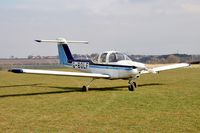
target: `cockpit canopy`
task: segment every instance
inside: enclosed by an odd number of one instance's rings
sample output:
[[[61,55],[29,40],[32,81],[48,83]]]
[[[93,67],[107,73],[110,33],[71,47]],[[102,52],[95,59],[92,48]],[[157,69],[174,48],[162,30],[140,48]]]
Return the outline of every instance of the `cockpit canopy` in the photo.
[[[122,60],[131,60],[127,55],[116,51],[109,51],[105,52],[101,54],[100,55],[98,58],[98,63],[107,63],[105,64],[110,63],[115,63]]]

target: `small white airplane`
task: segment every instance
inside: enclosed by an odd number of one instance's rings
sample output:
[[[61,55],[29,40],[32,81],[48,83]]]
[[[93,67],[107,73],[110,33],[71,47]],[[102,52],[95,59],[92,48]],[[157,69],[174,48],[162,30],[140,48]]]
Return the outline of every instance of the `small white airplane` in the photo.
[[[91,60],[76,60],[74,59],[70,50],[68,46],[69,43],[89,43],[86,41],[73,41],[67,40],[63,38],[59,38],[55,40],[36,40],[34,41],[38,42],[56,43],[58,47],[58,48],[60,63],[66,67],[69,67],[78,70],[83,71],[81,72],[69,72],[59,71],[41,70],[27,69],[15,68],[8,70],[15,73],[39,74],[54,75],[64,76],[85,77],[91,77],[92,79],[88,84],[83,86],[83,91],[88,91],[88,89],[92,82],[96,79],[100,79],[100,78],[112,80],[117,79],[124,79],[128,80],[128,87],[129,91],[134,91],[137,86],[135,80],[140,77],[141,74],[152,73],[157,73],[161,71],[190,66],[189,65],[188,63],[181,63],[163,66],[159,67],[151,68],[151,69],[146,67],[145,64],[137,62],[132,61],[126,54],[121,53],[117,51],[108,51],[101,54],[98,58],[98,59],[97,63],[95,63]]]

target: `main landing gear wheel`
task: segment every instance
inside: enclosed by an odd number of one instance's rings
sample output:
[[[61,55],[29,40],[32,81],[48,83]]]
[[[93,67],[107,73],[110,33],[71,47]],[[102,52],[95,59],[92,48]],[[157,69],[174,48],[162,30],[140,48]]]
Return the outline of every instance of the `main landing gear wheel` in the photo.
[[[95,79],[94,77],[89,83],[87,86],[84,86],[82,87],[83,91],[87,92],[89,89],[89,87],[91,84]]]
[[[88,91],[88,87],[86,86],[84,86],[82,87],[83,91],[87,92]]]
[[[134,91],[137,86],[135,82],[134,81],[131,85],[130,83],[128,87],[129,91]]]

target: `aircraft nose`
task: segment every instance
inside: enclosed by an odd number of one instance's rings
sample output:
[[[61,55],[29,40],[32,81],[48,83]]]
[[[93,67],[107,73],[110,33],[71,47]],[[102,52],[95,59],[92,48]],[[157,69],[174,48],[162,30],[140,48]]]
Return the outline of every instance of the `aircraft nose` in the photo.
[[[145,64],[141,63],[137,63],[136,66],[138,69],[142,69],[142,70],[146,69],[146,68]]]

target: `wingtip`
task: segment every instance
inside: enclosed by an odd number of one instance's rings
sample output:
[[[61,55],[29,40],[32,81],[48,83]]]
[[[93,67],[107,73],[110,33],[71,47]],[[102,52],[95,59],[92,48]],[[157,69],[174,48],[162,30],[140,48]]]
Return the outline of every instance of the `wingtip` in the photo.
[[[14,68],[13,69],[9,69],[8,72],[19,73],[23,73],[23,70],[22,69]]]
[[[41,40],[34,40],[37,42],[41,42]]]
[[[196,64],[200,64],[200,61],[190,61],[192,62],[188,62],[188,64],[192,65]]]

